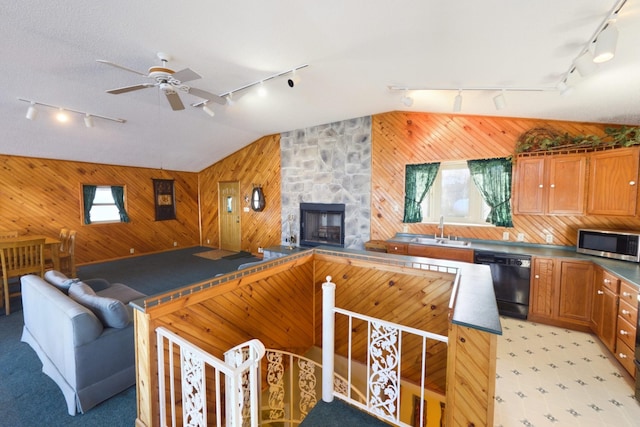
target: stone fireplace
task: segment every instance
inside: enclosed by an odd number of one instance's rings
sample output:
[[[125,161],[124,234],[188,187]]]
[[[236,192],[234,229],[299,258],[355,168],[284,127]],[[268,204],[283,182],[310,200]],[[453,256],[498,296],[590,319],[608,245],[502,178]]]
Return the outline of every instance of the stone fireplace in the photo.
[[[280,142],[281,152],[281,241],[283,245],[289,245],[294,235],[294,245],[301,245],[301,235],[300,209],[302,203],[344,204],[343,244],[346,249],[364,249],[364,243],[370,239],[371,171],[371,117],[369,116],[319,126],[282,133]],[[325,231],[335,231],[334,227]]]
[[[322,245],[331,246],[344,247],[345,204],[300,203],[300,246],[318,246]]]

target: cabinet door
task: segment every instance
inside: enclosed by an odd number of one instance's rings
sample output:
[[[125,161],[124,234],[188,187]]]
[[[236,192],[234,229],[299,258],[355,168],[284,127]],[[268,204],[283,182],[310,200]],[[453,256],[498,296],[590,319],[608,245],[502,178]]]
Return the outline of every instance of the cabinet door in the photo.
[[[544,196],[545,192],[544,183],[544,169],[545,157],[536,157],[534,158],[518,158],[516,164],[514,210],[515,214],[544,214],[545,209],[544,202]]]
[[[593,264],[589,262],[569,261],[561,261],[560,266],[560,272],[561,276],[559,289],[558,308],[558,318],[569,321],[576,324],[589,325],[591,317],[592,301],[592,297],[594,282],[594,269]]]
[[[554,278],[554,260],[550,258],[540,258],[534,257],[532,262],[530,297],[529,318],[553,318]]]
[[[390,242],[386,243],[387,253],[399,254],[406,255],[408,246],[407,244],[402,244]]]
[[[548,182],[546,186],[548,194],[547,212],[550,214],[563,215],[579,215],[584,214],[586,176],[586,156],[582,155],[558,155],[547,158]]]
[[[601,215],[628,215],[632,216],[636,214],[637,185],[639,165],[639,149],[635,147],[626,149],[617,149],[603,152],[595,153],[590,156],[588,202],[587,213]]]
[[[444,247],[425,245],[412,245],[414,244],[408,246],[408,254],[411,256],[417,256],[433,258],[467,262],[472,263],[474,262],[474,254],[472,249],[468,249]]]
[[[618,311],[618,289],[620,280],[614,276],[604,271],[602,268],[596,267],[595,271],[594,292],[592,310],[592,329],[598,336],[608,349],[613,352],[615,350],[616,336],[616,330]]]

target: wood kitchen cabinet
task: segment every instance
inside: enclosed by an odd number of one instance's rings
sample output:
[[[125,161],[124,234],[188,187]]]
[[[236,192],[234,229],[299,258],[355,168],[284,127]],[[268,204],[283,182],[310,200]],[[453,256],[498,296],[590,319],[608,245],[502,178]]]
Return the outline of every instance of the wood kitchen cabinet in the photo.
[[[599,267],[595,267],[595,276],[593,298],[593,305],[591,315],[592,325],[592,329],[600,339],[611,352],[615,352],[617,333],[616,329],[618,314],[618,297],[620,282],[621,280]]]
[[[633,377],[637,376],[636,369],[634,362],[635,356],[636,327],[638,316],[638,289],[637,287],[622,281],[620,285],[617,325],[617,333],[615,353],[616,358]]]
[[[639,147],[634,147],[591,153],[589,161],[589,173],[587,213],[593,215],[623,215],[632,216],[636,214],[638,192],[637,187],[639,168]]]
[[[567,260],[552,258],[533,257],[530,296],[530,305],[528,319],[532,321],[573,328],[586,331],[591,329],[592,294],[594,275],[594,267],[591,262]]]
[[[467,262],[472,263],[474,262],[474,251],[471,249],[426,245],[410,244],[408,247],[408,255],[413,256],[418,256],[432,258]]]
[[[387,241],[386,246],[387,253],[391,253],[403,255],[407,255],[408,253],[408,244],[397,243],[393,242],[388,242]]]
[[[565,215],[584,215],[587,161],[587,156],[583,154],[571,155],[554,155],[535,157],[518,157],[516,164],[514,204],[514,213],[531,215],[540,214]]]

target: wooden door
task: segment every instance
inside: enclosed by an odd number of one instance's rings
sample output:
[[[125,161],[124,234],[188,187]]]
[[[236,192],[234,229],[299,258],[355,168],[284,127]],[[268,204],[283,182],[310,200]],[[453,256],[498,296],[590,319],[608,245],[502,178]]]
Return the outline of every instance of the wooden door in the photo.
[[[638,147],[624,149],[619,149],[592,154],[590,158],[589,177],[588,214],[611,215],[627,215],[632,216],[636,214],[637,186],[639,167],[639,154]]]
[[[240,198],[240,189],[239,182],[219,182],[218,186],[219,190],[219,202],[218,206],[219,214],[219,223],[220,249],[238,252],[241,250],[241,235],[240,212],[241,207]]]
[[[545,210],[544,196],[546,193],[544,186],[544,171],[545,157],[534,157],[532,158],[518,158],[516,162],[515,189],[514,197],[515,201],[514,212],[517,214],[543,214]]]
[[[554,284],[555,280],[554,269],[555,261],[551,258],[542,258],[534,257],[532,263],[531,285],[530,292],[530,305],[528,317],[530,320],[543,319],[551,319],[553,316]]]
[[[585,325],[590,326],[594,280],[594,267],[591,262],[569,261],[562,261],[560,271],[561,277],[560,282],[559,293],[558,318],[562,320],[566,320],[577,325]]]
[[[548,207],[547,211],[549,214],[572,215],[580,215],[584,214],[586,176],[586,156],[582,155],[557,155],[548,158],[548,182],[547,186],[548,194]]]

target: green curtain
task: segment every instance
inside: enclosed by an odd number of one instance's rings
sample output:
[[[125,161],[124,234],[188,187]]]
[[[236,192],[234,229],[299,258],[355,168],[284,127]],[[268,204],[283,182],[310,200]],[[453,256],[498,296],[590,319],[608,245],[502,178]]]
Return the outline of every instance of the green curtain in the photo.
[[[493,225],[505,227],[513,227],[510,201],[511,197],[512,165],[510,160],[506,158],[496,158],[494,159],[472,160],[467,161],[471,176],[476,186],[479,190],[483,198],[490,208],[489,214],[486,220]]]
[[[93,205],[94,200],[97,186],[93,185],[83,185],[83,198],[84,220],[84,224],[91,224],[90,211]]]
[[[434,163],[411,165],[406,165],[405,178],[405,193],[404,214],[403,223],[417,223],[421,222],[423,217],[422,213],[421,204],[424,198],[432,186],[438,171],[440,163]]]
[[[111,186],[111,190],[112,194],[115,204],[118,209],[120,217],[120,221],[125,223],[129,222],[129,218],[125,209],[124,200],[124,188],[121,186]]]

